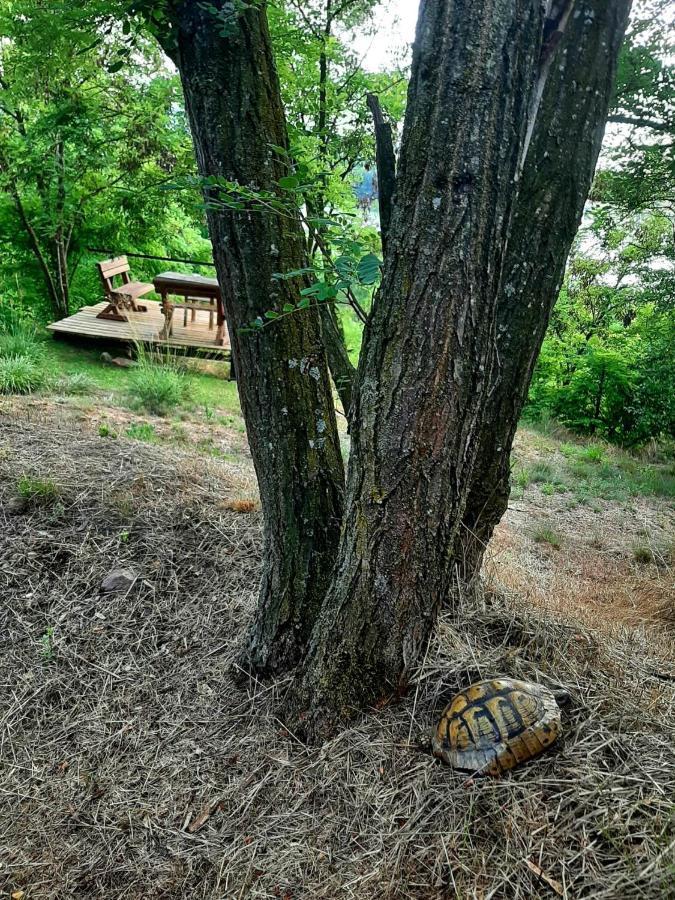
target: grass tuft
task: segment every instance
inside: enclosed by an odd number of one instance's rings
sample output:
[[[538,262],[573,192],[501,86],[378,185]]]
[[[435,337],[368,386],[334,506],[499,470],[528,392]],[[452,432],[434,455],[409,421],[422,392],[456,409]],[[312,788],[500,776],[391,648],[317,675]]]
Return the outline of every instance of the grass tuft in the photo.
[[[185,372],[172,363],[160,364],[147,358],[142,358],[139,366],[134,371],[131,377],[130,384],[131,406],[135,409],[140,409],[154,415],[165,416],[181,404],[188,394],[189,379]]]
[[[562,538],[555,530],[547,526],[540,527],[537,527],[532,533],[532,539],[537,543],[545,543],[557,550],[561,549],[562,543]]]
[[[50,479],[44,479],[24,474],[18,479],[17,488],[20,496],[26,501],[35,505],[46,506],[55,502],[59,497],[60,491],[57,485]]]
[[[0,334],[0,358],[5,359],[15,357],[29,358],[36,363],[40,355],[40,348],[35,336],[34,332],[27,329],[23,329],[10,333],[4,333]]]
[[[56,384],[56,390],[60,393],[68,395],[85,395],[94,394],[98,388],[93,378],[84,372],[77,372],[72,374],[66,375],[58,380]]]
[[[654,555],[652,549],[645,545],[640,544],[633,547],[633,556],[635,561],[642,564],[651,564],[654,560]]]
[[[45,383],[46,379],[44,371],[31,356],[0,356],[0,394],[30,394],[42,387]]]
[[[151,443],[155,442],[157,439],[157,435],[153,426],[148,423],[132,423],[126,430],[126,435],[133,439]]]

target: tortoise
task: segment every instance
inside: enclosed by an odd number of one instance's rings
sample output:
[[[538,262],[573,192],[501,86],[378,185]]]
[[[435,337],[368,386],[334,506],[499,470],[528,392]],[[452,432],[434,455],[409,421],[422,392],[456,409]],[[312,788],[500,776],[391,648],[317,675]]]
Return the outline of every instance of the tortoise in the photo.
[[[560,711],[554,693],[539,684],[504,678],[495,678],[474,683],[456,695],[446,707],[431,739],[432,754],[454,768],[479,774],[498,775],[539,754],[553,745],[561,733]]]

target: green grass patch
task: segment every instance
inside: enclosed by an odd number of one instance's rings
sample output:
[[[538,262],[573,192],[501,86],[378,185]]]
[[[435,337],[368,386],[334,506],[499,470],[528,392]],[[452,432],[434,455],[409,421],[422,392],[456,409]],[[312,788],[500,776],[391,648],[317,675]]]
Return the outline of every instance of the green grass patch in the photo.
[[[44,370],[35,359],[29,356],[7,356],[0,358],[0,394],[30,394],[44,386],[46,381],[46,376]]]
[[[607,460],[603,462],[591,463],[576,459],[568,462],[568,471],[573,480],[575,492],[582,496],[587,496],[610,500],[623,501],[632,496],[650,496],[671,498],[675,496],[675,476],[666,466],[642,465],[634,461],[629,465],[625,465],[622,460]]]
[[[84,372],[77,372],[63,376],[56,382],[55,388],[60,393],[68,395],[90,395],[96,393],[97,389],[96,383],[88,373]]]
[[[535,529],[532,533],[532,539],[537,543],[545,543],[557,550],[561,548],[562,544],[562,538],[555,530],[547,526],[543,526]]]
[[[185,372],[172,363],[162,364],[147,360],[143,360],[141,364],[133,370],[129,388],[130,406],[135,409],[139,409],[154,415],[164,416],[171,412],[187,398],[189,390],[189,381]]]
[[[537,484],[551,482],[554,476],[555,471],[553,467],[549,462],[543,461],[537,461],[529,468],[529,479],[531,483]]]
[[[605,452],[603,448],[596,444],[592,444],[579,449],[578,458],[593,463],[601,463],[605,458]]]
[[[575,442],[569,439],[560,443],[557,449],[562,458],[558,457],[555,463],[545,459],[530,466],[528,472],[531,482],[542,484],[542,492],[547,495],[556,492],[573,491],[578,503],[585,503],[594,498],[621,502],[635,496],[650,496],[671,498],[675,496],[675,467],[671,464],[653,463],[611,445],[594,440],[590,442]]]
[[[40,347],[33,331],[25,330],[18,330],[12,333],[0,333],[0,358],[4,359],[14,357],[28,358],[37,363],[40,355]]]
[[[158,437],[153,426],[148,423],[132,423],[127,428],[125,433],[129,437],[135,440],[143,441],[149,443],[155,443],[158,441]]]
[[[82,373],[90,377],[92,385],[97,393],[106,395],[107,402],[114,405],[126,405],[132,392],[137,368],[123,368],[101,362],[101,351],[74,346],[66,342],[49,339],[40,342],[40,352],[46,367],[58,378]],[[187,408],[208,407],[212,416],[231,416],[233,420],[241,422],[241,410],[236,383],[227,379],[226,367],[222,367],[222,374],[204,373],[191,369],[189,373],[189,391],[183,402]],[[174,357],[178,365],[182,363],[183,357]]]
[[[47,506],[55,502],[60,497],[60,491],[55,482],[50,479],[45,479],[24,474],[19,479],[17,483],[17,489],[20,496],[26,501],[33,504],[43,506]]]
[[[357,366],[359,358],[363,334],[363,326],[351,308],[342,307],[341,312],[341,323],[349,356],[353,365]]]

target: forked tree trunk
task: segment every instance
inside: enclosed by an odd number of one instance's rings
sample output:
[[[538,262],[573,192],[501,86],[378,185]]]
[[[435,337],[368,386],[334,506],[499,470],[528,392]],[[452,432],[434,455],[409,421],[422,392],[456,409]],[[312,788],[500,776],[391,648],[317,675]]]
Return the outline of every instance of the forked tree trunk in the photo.
[[[317,737],[331,729],[337,719],[402,687],[429,635],[438,609],[450,591],[454,568],[452,552],[465,506],[493,366],[495,312],[518,175],[542,45],[543,5],[537,0],[424,0],[420,10],[396,194],[382,285],[366,330],[354,401],[352,447],[349,467],[347,508],[335,578],[314,633],[303,682],[291,704],[309,711],[305,728]]]
[[[342,513],[344,476],[329,377],[318,314],[313,310],[291,315],[258,333],[241,333],[242,326],[300,299],[297,282],[274,280],[272,274],[303,267],[306,250],[299,218],[256,208],[236,212],[217,208],[218,188],[207,190],[209,229],[237,367],[239,393],[258,480],[265,523],[264,566],[258,608],[249,643],[250,665],[261,671],[278,671],[299,661],[329,583],[335,557]],[[179,69],[200,173],[256,189],[274,191],[285,173],[285,156],[273,148],[288,146],[286,126],[264,9],[260,4],[246,4],[243,11],[222,0],[206,4],[195,1],[170,4],[170,20],[162,20],[160,41]]]
[[[510,454],[516,429],[550,316],[562,283],[567,257],[579,226],[601,145],[615,78],[618,55],[632,0],[587,0],[573,10],[546,85],[524,169],[505,263],[503,283],[497,313],[497,336],[498,358],[493,387],[480,434],[478,455],[455,554],[464,583],[472,581],[479,572],[486,547],[496,525],[507,508],[510,489]]]

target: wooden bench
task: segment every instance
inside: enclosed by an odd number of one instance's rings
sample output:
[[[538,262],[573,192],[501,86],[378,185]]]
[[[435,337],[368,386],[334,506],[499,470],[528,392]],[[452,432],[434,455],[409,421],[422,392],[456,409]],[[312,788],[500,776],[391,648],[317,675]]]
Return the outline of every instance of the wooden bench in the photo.
[[[144,312],[148,309],[136,302],[138,298],[154,290],[153,284],[131,281],[130,268],[126,255],[97,263],[97,265],[102,282],[105,296],[108,306],[98,314],[97,318],[126,322],[129,318],[124,312]],[[114,284],[117,277],[121,278],[121,283]]]

